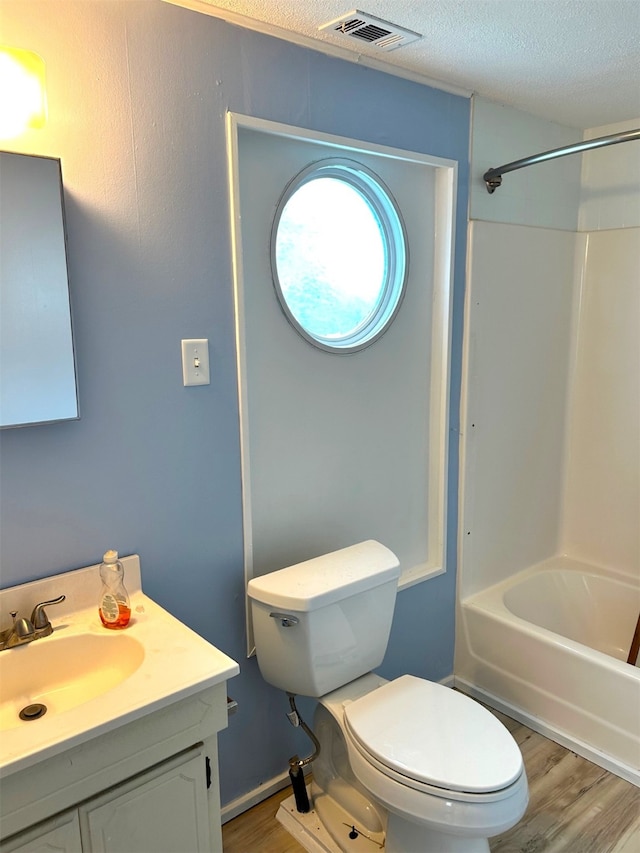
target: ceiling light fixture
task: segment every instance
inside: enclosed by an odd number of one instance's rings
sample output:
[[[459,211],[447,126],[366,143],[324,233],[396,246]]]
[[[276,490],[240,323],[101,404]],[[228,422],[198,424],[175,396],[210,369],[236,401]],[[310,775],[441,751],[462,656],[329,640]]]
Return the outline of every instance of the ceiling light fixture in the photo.
[[[29,50],[0,45],[0,138],[12,138],[21,134],[30,129],[41,128],[46,123],[45,65],[43,59],[37,54]]]

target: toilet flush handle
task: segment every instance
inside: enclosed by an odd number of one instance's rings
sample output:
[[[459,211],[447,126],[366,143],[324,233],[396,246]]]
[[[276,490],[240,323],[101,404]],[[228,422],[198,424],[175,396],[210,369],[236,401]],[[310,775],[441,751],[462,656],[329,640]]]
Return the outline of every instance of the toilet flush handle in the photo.
[[[281,626],[284,627],[291,627],[297,625],[299,621],[298,618],[292,615],[278,612],[272,612],[268,615],[271,617],[280,620]]]

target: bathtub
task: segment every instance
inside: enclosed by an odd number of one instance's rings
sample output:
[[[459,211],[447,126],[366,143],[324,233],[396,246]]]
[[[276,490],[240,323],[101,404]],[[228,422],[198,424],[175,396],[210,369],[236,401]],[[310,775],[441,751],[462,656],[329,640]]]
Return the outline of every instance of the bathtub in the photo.
[[[455,677],[456,686],[640,787],[640,668],[625,663],[640,608],[640,587],[630,578],[564,557],[554,557],[460,602],[457,625]]]

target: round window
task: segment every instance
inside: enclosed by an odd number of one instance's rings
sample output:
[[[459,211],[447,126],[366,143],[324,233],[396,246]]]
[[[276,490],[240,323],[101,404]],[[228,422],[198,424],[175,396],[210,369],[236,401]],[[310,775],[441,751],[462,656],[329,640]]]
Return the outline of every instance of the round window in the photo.
[[[313,164],[294,178],[287,188],[279,204],[272,229],[271,254],[273,277],[277,294],[285,314],[296,330],[315,346],[331,351],[352,352],[369,345],[385,331],[398,309],[404,292],[408,265],[408,254],[404,227],[396,204],[388,190],[374,173],[353,161],[332,159]]]

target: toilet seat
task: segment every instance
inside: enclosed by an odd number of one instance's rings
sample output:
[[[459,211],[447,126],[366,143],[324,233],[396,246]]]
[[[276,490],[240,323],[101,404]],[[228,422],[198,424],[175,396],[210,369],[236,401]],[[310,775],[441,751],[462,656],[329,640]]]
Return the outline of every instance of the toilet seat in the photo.
[[[461,801],[494,801],[511,795],[511,787],[522,777],[523,765],[519,748],[505,727],[486,709],[469,698],[442,685],[405,675],[378,688],[364,696],[344,705],[345,732],[359,752],[386,776],[415,789]]]

